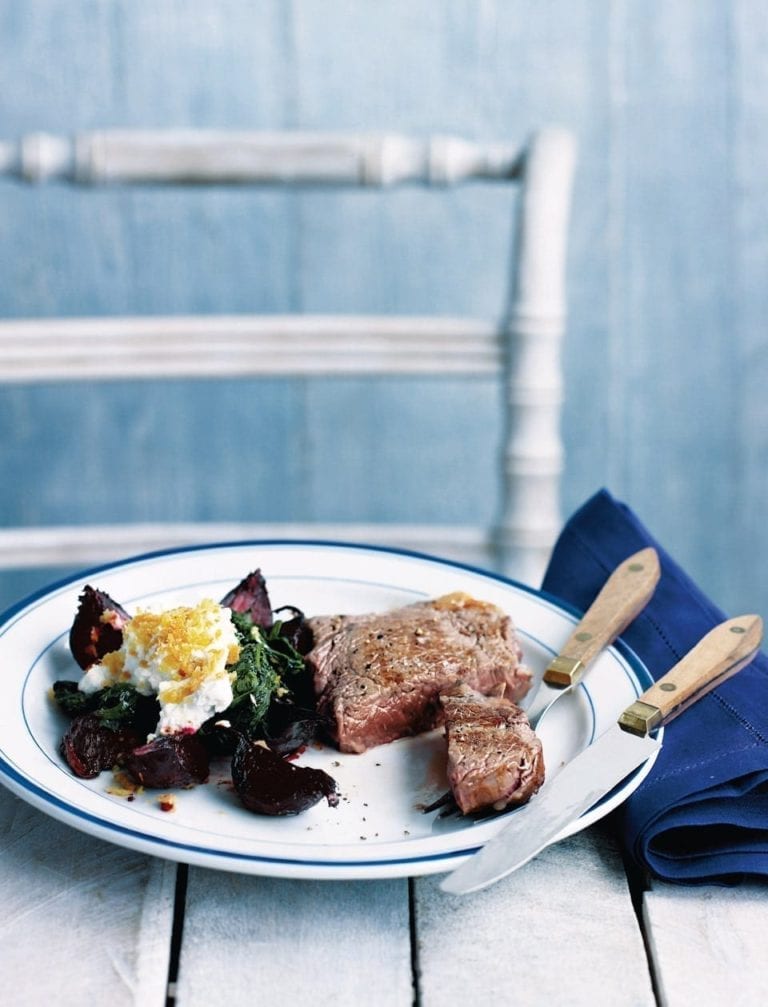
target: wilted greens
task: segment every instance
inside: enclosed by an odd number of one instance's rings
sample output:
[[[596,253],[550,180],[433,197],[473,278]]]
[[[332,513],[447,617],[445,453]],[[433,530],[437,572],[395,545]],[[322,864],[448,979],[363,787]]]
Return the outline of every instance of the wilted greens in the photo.
[[[233,701],[230,707],[220,715],[220,719],[229,720],[232,726],[253,739],[264,735],[266,717],[273,699],[289,696],[292,690],[292,681],[304,671],[304,660],[289,640],[280,633],[284,624],[277,620],[270,628],[257,627],[248,613],[231,613],[241,646],[239,660],[229,668],[236,673],[232,684]]]
[[[115,730],[131,726],[146,734],[154,728],[159,716],[159,704],[155,698],[139,694],[132,685],[124,683],[116,684],[90,694],[86,694],[78,689],[78,683],[73,681],[58,681],[53,684],[53,697],[62,711],[70,717],[74,717],[89,713],[95,715],[103,725]]]

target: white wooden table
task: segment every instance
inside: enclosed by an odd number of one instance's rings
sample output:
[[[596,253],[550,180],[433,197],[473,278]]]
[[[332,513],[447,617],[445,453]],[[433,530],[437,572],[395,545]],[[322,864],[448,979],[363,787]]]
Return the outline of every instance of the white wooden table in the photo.
[[[408,880],[337,882],[275,880],[184,866],[128,851],[85,835],[46,816],[0,788],[0,1002],[10,1005],[151,1005],[331,1004],[445,1007],[452,1004],[591,1005],[763,1005],[768,999],[765,934],[768,930],[768,886],[684,889],[628,877],[612,836],[601,824],[548,850],[506,881],[475,895],[454,898],[439,891],[439,876]]]

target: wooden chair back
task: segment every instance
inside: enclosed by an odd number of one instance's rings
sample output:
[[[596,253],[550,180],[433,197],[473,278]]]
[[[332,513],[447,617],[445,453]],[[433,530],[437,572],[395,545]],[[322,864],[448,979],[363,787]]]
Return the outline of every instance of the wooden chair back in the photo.
[[[152,523],[0,528],[0,570],[94,564],[158,548],[203,542],[280,536],[342,539],[410,547],[496,568],[528,583],[537,583],[560,524],[559,494],[563,455],[560,427],[562,397],[561,343],[566,321],[565,270],[568,221],[575,150],[571,134],[552,128],[535,133],[523,150],[504,144],[469,143],[455,138],[277,133],[99,131],[68,138],[37,134],[0,146],[0,171],[34,184],[53,180],[79,186],[138,185],[150,183],[389,186],[411,183],[446,186],[479,178],[519,184],[518,230],[508,316],[499,321],[446,317],[268,315],[77,318],[6,320],[0,322],[0,385],[121,379],[210,378],[287,375],[321,380],[329,375],[390,375],[497,376],[504,386],[504,448],[500,456],[502,496],[498,522],[492,527],[429,525],[312,525],[245,523]]]

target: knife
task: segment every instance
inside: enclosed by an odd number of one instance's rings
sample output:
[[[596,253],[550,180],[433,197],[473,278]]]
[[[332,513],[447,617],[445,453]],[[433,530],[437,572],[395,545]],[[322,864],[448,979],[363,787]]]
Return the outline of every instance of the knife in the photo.
[[[567,765],[530,803],[514,813],[513,819],[477,853],[444,879],[440,887],[451,894],[464,894],[485,888],[521,867],[557,838],[562,829],[592,806],[660,748],[660,739],[650,736],[658,727],[668,723],[688,707],[749,663],[759,648],[763,632],[763,621],[758,615],[744,615],[724,622],[706,634],[688,654],[623,712],[616,723]]]
[[[648,547],[628,557],[614,570],[558,654],[546,668],[542,681],[531,705],[525,712],[533,728],[557,699],[573,690],[580,681],[591,663],[604,648],[610,645],[637,616],[651,598],[660,577],[660,566],[656,550]]]

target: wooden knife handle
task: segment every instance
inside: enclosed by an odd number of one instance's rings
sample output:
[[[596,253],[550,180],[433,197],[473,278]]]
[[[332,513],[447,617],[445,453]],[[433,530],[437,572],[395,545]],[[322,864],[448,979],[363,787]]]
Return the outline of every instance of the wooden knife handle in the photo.
[[[760,645],[763,634],[763,621],[758,615],[743,615],[722,623],[706,634],[692,650],[665,675],[626,709],[619,719],[619,726],[632,733],[645,735],[660,725],[669,722],[707,693],[735,674],[753,659]]]
[[[615,569],[555,659],[544,673],[544,682],[559,688],[566,688],[577,683],[590,663],[605,647],[609,646],[638,615],[650,600],[660,577],[659,559],[655,549],[649,547],[630,556]]]

